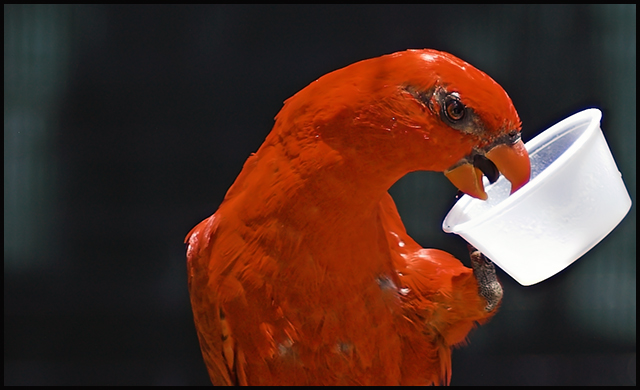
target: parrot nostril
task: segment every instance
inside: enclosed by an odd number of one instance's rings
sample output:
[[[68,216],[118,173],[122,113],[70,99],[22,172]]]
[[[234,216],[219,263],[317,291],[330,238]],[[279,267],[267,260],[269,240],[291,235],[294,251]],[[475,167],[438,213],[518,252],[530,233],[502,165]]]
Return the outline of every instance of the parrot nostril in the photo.
[[[521,140],[521,133],[516,130],[513,130],[508,133],[509,140],[511,144],[514,144]]]

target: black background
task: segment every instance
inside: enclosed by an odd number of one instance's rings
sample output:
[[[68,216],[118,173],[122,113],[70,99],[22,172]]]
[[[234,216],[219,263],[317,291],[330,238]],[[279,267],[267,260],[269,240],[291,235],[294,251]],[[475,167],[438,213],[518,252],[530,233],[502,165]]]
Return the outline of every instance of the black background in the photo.
[[[636,5],[483,6],[5,6],[4,239],[4,384],[209,384],[192,320],[186,283],[184,235],[197,223],[214,212],[247,158],[264,140],[283,101],[318,77],[356,61],[409,48],[433,48],[453,53],[491,75],[510,95],[521,117],[525,142],[559,120],[590,106],[603,110],[602,127],[634,203],[636,192]],[[472,384],[615,384],[636,384],[636,206],[607,238],[567,270],[540,284],[524,288],[499,270],[506,292],[500,313],[489,323],[471,332],[469,345],[453,352],[453,385]],[[455,189],[441,174],[420,172],[408,175],[391,188],[408,230],[422,245],[447,250],[468,264],[462,239],[441,232],[440,223],[454,202]]]

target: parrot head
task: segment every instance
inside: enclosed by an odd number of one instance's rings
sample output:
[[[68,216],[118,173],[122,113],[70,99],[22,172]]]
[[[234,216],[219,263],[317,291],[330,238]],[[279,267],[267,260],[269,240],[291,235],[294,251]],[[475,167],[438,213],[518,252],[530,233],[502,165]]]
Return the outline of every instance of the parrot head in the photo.
[[[385,161],[402,168],[405,172],[419,170],[441,171],[461,191],[475,198],[487,199],[482,180],[484,174],[492,184],[502,174],[510,181],[512,193],[526,184],[530,177],[530,164],[529,157],[520,136],[521,122],[511,100],[503,88],[486,74],[451,54],[434,50],[425,49],[405,51],[361,61],[323,76],[285,102],[285,111],[291,113],[294,122],[299,119],[312,121],[293,128],[310,128],[317,138],[321,135],[324,140],[351,150],[363,161]]]
[[[445,175],[459,190],[469,195],[484,200],[488,199],[482,181],[483,173],[493,184],[501,172],[511,183],[511,194],[525,185],[530,179],[530,164],[529,157],[520,135],[521,122],[510,98],[501,86],[484,73],[465,62],[446,53],[430,51],[419,56],[425,61],[436,63],[435,69],[437,82],[429,88],[427,94],[410,88],[408,92],[425,105],[434,116],[439,117],[439,125],[449,127],[474,140],[472,150],[443,171]]]

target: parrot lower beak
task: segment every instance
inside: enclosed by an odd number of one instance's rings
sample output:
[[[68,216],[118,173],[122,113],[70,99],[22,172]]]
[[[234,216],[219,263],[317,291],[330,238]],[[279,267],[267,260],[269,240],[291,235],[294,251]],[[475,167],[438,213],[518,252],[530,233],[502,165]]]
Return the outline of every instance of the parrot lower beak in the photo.
[[[471,196],[486,201],[487,197],[482,180],[483,173],[487,176],[492,183],[498,178],[495,169],[504,175],[506,179],[511,182],[511,194],[526,184],[530,178],[530,162],[528,154],[522,141],[519,140],[512,144],[499,144],[488,150],[484,155],[476,155],[473,160],[467,159],[461,164],[456,164],[453,168],[449,169],[444,172],[445,176],[461,191]]]

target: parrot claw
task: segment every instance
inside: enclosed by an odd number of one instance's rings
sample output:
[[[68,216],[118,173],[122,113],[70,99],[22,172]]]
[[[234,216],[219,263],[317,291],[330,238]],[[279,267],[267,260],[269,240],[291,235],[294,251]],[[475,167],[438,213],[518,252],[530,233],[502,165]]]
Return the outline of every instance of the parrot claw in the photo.
[[[488,312],[494,310],[500,302],[503,296],[503,290],[501,285],[498,280],[493,262],[473,246],[468,244],[472,268],[478,283],[479,294],[485,299],[487,303],[484,309]]]

